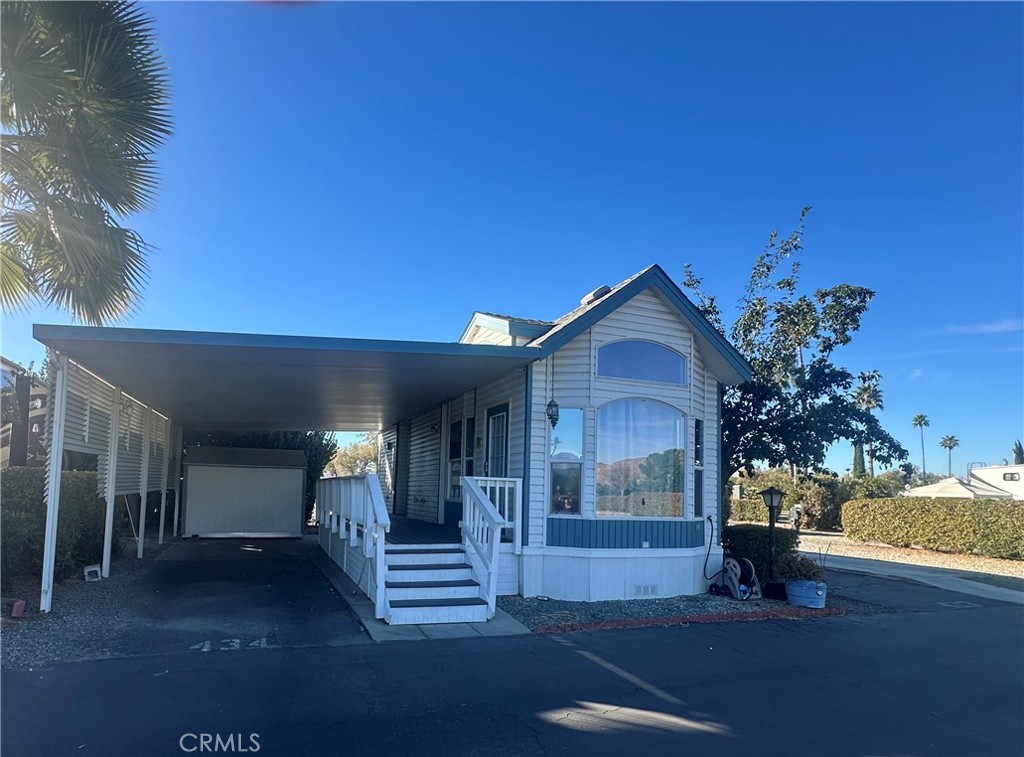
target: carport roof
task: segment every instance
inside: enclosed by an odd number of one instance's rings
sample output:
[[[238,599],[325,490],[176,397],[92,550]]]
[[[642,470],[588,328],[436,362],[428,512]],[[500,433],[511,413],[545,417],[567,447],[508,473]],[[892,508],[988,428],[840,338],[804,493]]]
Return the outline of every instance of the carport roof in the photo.
[[[134,329],[36,324],[32,331],[36,339],[185,426],[212,429],[377,431],[541,358],[539,348],[441,343]]]

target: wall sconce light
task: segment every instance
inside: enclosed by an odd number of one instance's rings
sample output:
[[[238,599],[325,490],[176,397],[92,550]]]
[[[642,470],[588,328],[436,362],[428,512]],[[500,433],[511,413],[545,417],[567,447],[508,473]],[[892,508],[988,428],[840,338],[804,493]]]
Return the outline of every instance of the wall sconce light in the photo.
[[[392,451],[394,446],[392,441],[387,441],[385,445],[387,453]]]
[[[433,433],[439,433],[440,429],[439,425],[435,424],[430,427],[430,431]]]
[[[550,422],[552,429],[556,426],[559,419],[559,407],[556,401],[552,398],[546,406],[546,414]]]

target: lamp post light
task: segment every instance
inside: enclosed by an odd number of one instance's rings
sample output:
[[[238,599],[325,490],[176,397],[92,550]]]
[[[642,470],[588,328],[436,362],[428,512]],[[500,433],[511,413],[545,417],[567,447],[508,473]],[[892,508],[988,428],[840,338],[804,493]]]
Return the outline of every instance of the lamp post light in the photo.
[[[556,426],[559,419],[559,415],[560,413],[558,403],[552,398],[546,406],[546,414],[552,428]]]
[[[776,558],[775,549],[775,522],[781,508],[785,493],[773,486],[760,492],[769,513],[769,521],[768,525],[769,531],[769,556],[767,580],[764,593],[767,598],[780,598],[771,595],[782,591],[784,597],[784,588],[775,585],[774,568]]]

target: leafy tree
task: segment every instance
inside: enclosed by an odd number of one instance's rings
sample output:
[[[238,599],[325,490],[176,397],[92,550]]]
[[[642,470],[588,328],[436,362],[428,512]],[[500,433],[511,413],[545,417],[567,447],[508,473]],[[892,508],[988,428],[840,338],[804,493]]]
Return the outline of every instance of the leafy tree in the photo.
[[[922,414],[918,414],[913,417],[912,422],[913,426],[920,429],[921,439],[921,444],[922,462],[921,471],[923,476],[927,474],[925,462],[924,432],[924,428],[929,427],[930,423],[926,415]]]
[[[4,311],[16,311],[37,299],[67,310],[80,320],[97,325],[119,319],[133,310],[146,276],[147,245],[137,233],[121,225],[121,220],[150,206],[158,183],[153,154],[171,132],[167,78],[148,16],[133,2],[4,2],[0,8],[0,104],[3,220],[0,226],[0,303]]]
[[[739,303],[740,314],[728,333],[724,327],[721,312],[714,298],[703,291],[702,282],[687,264],[683,286],[693,294],[700,310],[713,326],[726,335],[753,366],[753,379],[739,386],[726,388],[723,411],[722,492],[730,476],[740,469],[751,471],[755,462],[763,461],[772,466],[788,465],[791,470],[822,470],[828,447],[841,439],[873,445],[874,458],[888,465],[906,459],[906,450],[882,428],[873,414],[858,406],[852,395],[853,374],[832,362],[833,352],[851,341],[874,294],[870,289],[842,283],[804,295],[797,294],[799,263],[793,260],[785,272],[779,269],[802,249],[803,226],[810,208],[803,209],[797,228],[785,240],[773,231],[763,252],[755,261],[746,290]]]
[[[186,448],[194,446],[211,446],[243,448],[301,450],[305,452],[307,464],[306,479],[306,509],[307,521],[312,515],[316,492],[316,484],[328,463],[338,448],[332,433],[325,431],[280,431],[268,432],[250,431],[242,432],[220,431],[189,431],[184,436],[184,444]]]
[[[338,449],[326,466],[327,471],[336,476],[361,476],[371,473],[375,473],[378,460],[378,438],[376,433],[363,433],[358,440]]]
[[[1013,457],[1014,465],[1019,465],[1024,464],[1024,447],[1019,439],[1017,440],[1013,447]]]
[[[881,375],[876,369],[868,372],[862,372],[859,377],[860,383],[854,392],[853,398],[857,406],[870,414],[876,409],[883,410],[883,395],[879,385]],[[874,465],[873,442],[869,438],[867,445],[868,475],[874,478]]]
[[[948,475],[952,477],[951,457],[953,449],[959,446],[959,440],[954,436],[949,435],[941,438],[939,444],[940,446],[948,451]]]

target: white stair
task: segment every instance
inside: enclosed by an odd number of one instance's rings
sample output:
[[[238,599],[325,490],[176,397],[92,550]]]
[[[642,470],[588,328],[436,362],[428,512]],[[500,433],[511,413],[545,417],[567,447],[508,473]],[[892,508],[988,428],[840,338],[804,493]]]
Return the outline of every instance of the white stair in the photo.
[[[435,545],[388,545],[385,550],[386,572],[385,591],[392,625],[411,624],[482,622],[487,620],[488,606],[461,544],[439,544]]]

